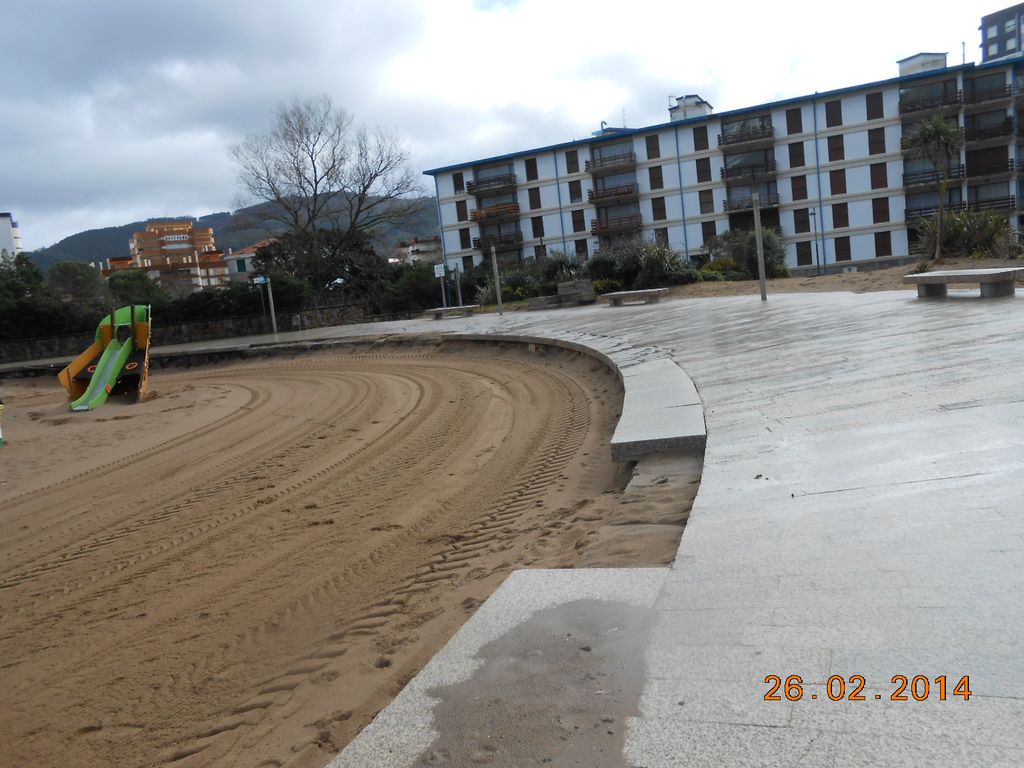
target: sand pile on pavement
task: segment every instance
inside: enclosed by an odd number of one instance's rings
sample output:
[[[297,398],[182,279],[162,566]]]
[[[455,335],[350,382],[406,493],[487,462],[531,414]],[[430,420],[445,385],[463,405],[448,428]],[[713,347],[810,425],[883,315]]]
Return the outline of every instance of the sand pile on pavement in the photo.
[[[589,358],[564,352],[530,352],[516,345],[358,346],[349,351],[154,374],[155,399],[134,406],[113,402],[92,413],[69,413],[54,379],[4,381],[6,446],[0,453],[0,683],[7,699],[0,713],[0,765],[69,766],[322,766],[372,719],[514,568],[665,564],[673,555],[700,472],[680,491],[622,496],[630,470],[610,463],[608,444],[621,404],[621,388],[613,374]]]

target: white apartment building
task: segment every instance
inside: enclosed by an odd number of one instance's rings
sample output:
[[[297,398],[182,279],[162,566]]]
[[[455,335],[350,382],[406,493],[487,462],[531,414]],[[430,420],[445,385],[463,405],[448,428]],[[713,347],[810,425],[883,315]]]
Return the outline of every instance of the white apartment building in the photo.
[[[778,230],[786,246],[786,264],[797,272],[834,271],[860,264],[907,260],[917,251],[915,220],[938,209],[938,171],[905,151],[906,139],[923,120],[940,113],[965,128],[965,144],[949,175],[947,209],[989,209],[1001,211],[1019,229],[1021,122],[1024,112],[1024,62],[1019,57],[978,65],[945,66],[945,54],[925,53],[900,61],[900,77],[717,114],[699,95],[678,98],[666,123],[637,129],[604,128],[588,138],[426,171],[435,181],[444,256],[468,268],[488,256],[493,245],[505,261],[536,257],[554,249],[587,257],[632,237],[661,242],[690,257],[697,257],[710,237],[728,230],[753,228],[753,192],[759,193],[762,224]]]
[[[13,259],[13,257],[22,252],[21,238],[17,223],[10,212],[0,212],[0,260]]]

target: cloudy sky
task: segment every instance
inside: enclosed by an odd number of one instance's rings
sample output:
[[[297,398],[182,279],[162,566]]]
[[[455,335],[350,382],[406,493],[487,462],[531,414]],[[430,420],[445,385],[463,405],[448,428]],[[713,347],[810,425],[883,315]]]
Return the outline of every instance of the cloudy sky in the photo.
[[[1005,6],[970,2],[941,4],[923,0],[839,2],[671,2],[659,0],[564,2],[560,0],[291,0],[287,3],[258,0],[6,0],[0,18],[0,209],[13,212],[28,250],[48,245],[74,232],[152,217],[232,210],[238,200],[238,187],[228,148],[248,134],[265,132],[280,102],[325,93],[362,122],[395,130],[403,137],[419,170],[587,136],[602,122],[637,127],[666,121],[669,96],[698,92],[720,111],[895,76],[897,59],[922,51],[947,51],[951,62],[979,60],[979,17]]]

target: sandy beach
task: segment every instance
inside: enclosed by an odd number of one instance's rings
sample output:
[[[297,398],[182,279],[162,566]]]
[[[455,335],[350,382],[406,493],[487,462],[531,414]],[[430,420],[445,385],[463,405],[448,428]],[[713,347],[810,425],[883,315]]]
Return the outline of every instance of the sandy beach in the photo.
[[[6,447],[0,453],[0,659],[8,704],[0,715],[0,764],[14,766],[322,766],[374,717],[514,568],[655,565],[671,562],[699,477],[697,466],[688,489],[631,498],[623,493],[631,471],[610,461],[608,444],[621,404],[621,385],[603,365],[577,354],[510,346],[435,344],[354,348],[348,351],[155,373],[153,399],[136,405],[112,402],[92,413],[70,413],[55,378],[4,381]]]

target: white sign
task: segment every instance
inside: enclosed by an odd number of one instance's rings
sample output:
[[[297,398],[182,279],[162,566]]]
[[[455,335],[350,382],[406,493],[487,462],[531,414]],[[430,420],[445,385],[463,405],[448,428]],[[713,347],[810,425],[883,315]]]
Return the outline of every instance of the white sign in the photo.
[[[434,267],[434,271],[435,277],[440,278],[445,277],[445,266],[442,264],[435,264]]]
[[[256,284],[265,284],[267,280],[268,279],[264,276],[255,276],[252,281]]]

